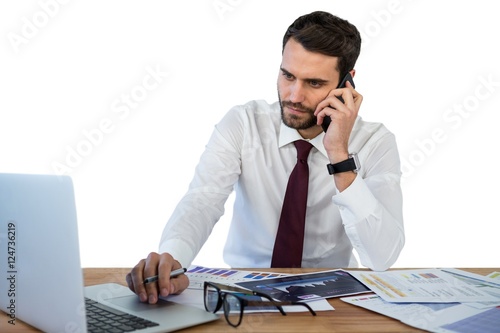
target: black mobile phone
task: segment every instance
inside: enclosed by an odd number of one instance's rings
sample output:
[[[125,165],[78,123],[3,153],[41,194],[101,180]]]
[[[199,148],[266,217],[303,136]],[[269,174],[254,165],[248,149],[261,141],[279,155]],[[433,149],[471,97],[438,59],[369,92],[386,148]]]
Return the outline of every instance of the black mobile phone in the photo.
[[[346,82],[349,81],[354,89],[355,87],[355,85],[352,77],[350,73],[348,72],[339,84],[337,88],[343,88],[346,86]],[[326,132],[331,122],[331,118],[329,116],[325,116],[321,125],[324,131],[325,132]],[[344,102],[344,101],[342,97],[340,96],[336,98],[338,98],[343,104]]]

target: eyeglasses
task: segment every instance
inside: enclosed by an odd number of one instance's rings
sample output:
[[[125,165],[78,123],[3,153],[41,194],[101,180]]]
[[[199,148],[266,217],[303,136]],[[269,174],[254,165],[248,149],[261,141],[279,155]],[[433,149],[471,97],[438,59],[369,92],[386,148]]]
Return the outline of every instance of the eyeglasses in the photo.
[[[247,306],[257,305],[261,306],[265,303],[267,303],[260,298],[264,298],[268,300],[270,305],[276,307],[282,315],[287,315],[281,306],[286,305],[298,305],[305,306],[312,315],[316,315],[315,311],[307,304],[305,303],[290,301],[275,301],[268,295],[258,292],[231,286],[204,281],[204,305],[206,310],[210,312],[215,313],[223,308],[225,319],[231,326],[236,327],[240,325],[243,315],[244,308]],[[256,296],[261,297],[258,299],[251,299]]]

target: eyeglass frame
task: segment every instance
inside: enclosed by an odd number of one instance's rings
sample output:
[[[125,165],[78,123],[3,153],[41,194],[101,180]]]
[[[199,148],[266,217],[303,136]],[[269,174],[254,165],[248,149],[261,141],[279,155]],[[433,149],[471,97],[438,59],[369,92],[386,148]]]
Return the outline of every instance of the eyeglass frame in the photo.
[[[213,282],[204,281],[204,304],[206,311],[215,313],[223,307],[225,318],[227,323],[234,327],[240,326],[242,319],[245,306],[254,305],[262,305],[263,300],[257,301],[251,301],[240,296],[237,294],[242,294],[248,296],[256,296],[267,299],[270,303],[270,305],[276,307],[282,315],[287,315],[282,306],[287,305],[301,305],[307,308],[310,313],[314,316],[316,316],[316,312],[306,303],[294,301],[276,301],[268,295],[264,293],[255,291]],[[223,306],[226,299],[226,294],[230,294],[240,302],[240,312],[238,322],[237,324],[233,324],[228,317],[230,314],[226,307]],[[217,291],[218,299],[214,311],[209,310],[207,304],[207,287],[210,286]]]

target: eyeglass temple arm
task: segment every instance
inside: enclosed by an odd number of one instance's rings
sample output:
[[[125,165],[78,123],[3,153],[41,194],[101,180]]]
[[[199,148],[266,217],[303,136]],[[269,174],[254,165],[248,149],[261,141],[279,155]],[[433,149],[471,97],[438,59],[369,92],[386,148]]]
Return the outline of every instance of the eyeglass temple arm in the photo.
[[[312,315],[316,316],[316,312],[307,304],[302,302],[290,301],[280,302],[281,304],[275,301],[268,295],[267,294],[250,290],[239,287],[235,287],[227,285],[223,285],[215,283],[214,284],[216,285],[227,291],[234,291],[251,295],[263,297],[267,299],[280,311],[282,315],[286,315],[286,313],[282,307],[282,305],[290,304],[293,305],[301,305],[306,307]]]
[[[283,308],[283,305],[300,305],[306,307],[310,313],[314,316],[316,316],[317,315],[315,311],[306,303],[299,302],[293,301],[289,301],[277,302],[273,300],[267,296],[263,295],[257,295],[265,298],[269,300],[271,304],[272,304],[279,310],[282,315],[287,315]],[[259,302],[248,301],[248,305],[259,305],[263,303]]]
[[[278,309],[282,315],[287,315],[282,306],[277,304],[273,301],[269,302]],[[262,301],[245,301],[247,302],[246,305],[253,306],[262,306]]]
[[[306,307],[313,316],[316,316],[317,315],[315,311],[306,303],[292,301],[291,304],[296,305],[301,305]]]
[[[300,302],[294,301],[280,301],[278,302],[274,300],[268,295],[263,293],[253,291],[254,295],[266,298],[267,299],[273,303],[280,311],[283,315],[287,315],[286,314],[282,308],[283,305],[301,305],[306,307],[312,315],[316,316],[316,313],[308,304]]]
[[[239,287],[221,284],[215,283],[210,283],[220,288],[221,290],[238,292],[241,293],[249,295],[256,295],[254,291],[247,289]]]

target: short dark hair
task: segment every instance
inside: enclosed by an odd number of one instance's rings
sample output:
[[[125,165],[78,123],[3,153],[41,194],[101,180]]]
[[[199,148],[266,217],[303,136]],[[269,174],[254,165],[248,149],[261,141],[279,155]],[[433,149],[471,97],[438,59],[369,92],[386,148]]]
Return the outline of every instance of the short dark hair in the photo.
[[[283,51],[288,40],[292,38],[303,46],[307,50],[311,52],[316,52],[324,55],[338,57],[338,68],[337,68],[342,78],[348,72],[353,69],[361,50],[361,37],[359,32],[355,26],[347,21],[329,13],[321,11],[316,11],[297,18],[289,27],[286,32],[283,39]]]

